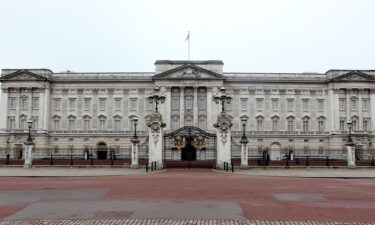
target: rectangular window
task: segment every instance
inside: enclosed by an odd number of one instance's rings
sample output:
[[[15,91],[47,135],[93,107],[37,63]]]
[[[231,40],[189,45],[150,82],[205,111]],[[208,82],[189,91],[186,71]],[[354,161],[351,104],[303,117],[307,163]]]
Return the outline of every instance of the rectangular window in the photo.
[[[171,128],[173,129],[178,129],[179,127],[179,118],[175,116],[173,117],[172,118]]]
[[[207,129],[207,123],[206,118],[202,116],[202,117],[199,118],[199,128],[203,129]]]
[[[75,130],[75,119],[74,118],[70,118],[68,122],[68,130],[71,131]]]
[[[272,131],[278,131],[278,121],[277,120],[273,120],[272,123]]]
[[[137,110],[138,108],[138,99],[136,98],[131,98],[130,101],[130,109],[133,110]]]
[[[309,121],[305,120],[304,122],[303,120],[303,131],[305,132],[309,131]]]
[[[179,97],[173,97],[172,100],[172,109],[176,110],[180,108],[180,106]]]
[[[60,120],[56,119],[55,119],[53,124],[53,128],[55,132],[56,131],[60,130]]]
[[[15,129],[16,128],[15,119],[14,117],[8,117],[8,128],[11,129]]]
[[[353,131],[357,131],[358,129],[358,125],[356,120],[353,120],[352,123],[352,129]]]
[[[339,110],[340,110],[344,111],[346,108],[346,100],[344,99],[339,99]]]
[[[272,110],[278,110],[278,99],[272,99]]]
[[[305,155],[309,155],[309,148],[310,147],[306,146],[304,148],[304,153]]]
[[[17,103],[16,98],[10,98],[10,104],[9,102],[10,106],[10,109],[16,109],[17,105]]]
[[[121,131],[122,129],[122,123],[120,118],[116,118],[118,119],[115,119],[114,130],[117,131]]]
[[[263,120],[257,120],[257,131],[263,131]]]
[[[22,98],[21,101],[21,109],[27,109],[28,107],[28,99],[26,98]]]
[[[27,119],[25,117],[21,117],[20,120],[20,125],[19,123],[20,127],[18,128],[23,129],[27,129]]]
[[[318,121],[318,128],[319,132],[324,132],[324,121]]]
[[[70,98],[69,101],[69,110],[72,111],[76,109],[76,99],[74,98]]]
[[[287,107],[288,111],[293,111],[294,109],[294,99],[287,99]]]
[[[363,111],[367,111],[368,109],[368,99],[362,99],[362,109]]]
[[[145,99],[144,103],[145,101],[145,106],[146,110],[152,110],[153,108],[152,109],[153,105],[153,102],[150,101],[146,99]]]
[[[293,120],[288,120],[288,131],[291,132],[294,130],[294,124]]]
[[[185,99],[185,108],[189,110],[193,109],[193,102],[191,97],[189,97]]]
[[[102,119],[100,119],[99,124],[99,130],[101,131],[105,131],[106,129],[106,120]]]
[[[240,101],[241,110],[247,110],[248,106],[248,99],[246,98],[241,98]]]
[[[367,120],[363,120],[363,131],[366,132],[368,131],[368,121]]]
[[[262,110],[263,108],[263,99],[256,99],[256,106],[257,110]]]
[[[85,98],[84,101],[84,110],[89,111],[87,110],[91,110],[91,98]]]
[[[115,98],[114,102],[115,110],[121,110],[122,103],[122,99],[120,98]]]
[[[319,154],[322,155],[324,154],[324,148],[323,147],[319,147]]]
[[[309,110],[309,99],[303,99],[302,102],[302,107],[304,112],[308,112]]]
[[[54,99],[54,107],[55,111],[59,111],[61,108],[61,99]]]
[[[323,110],[324,112],[324,100],[319,100],[317,101],[318,111],[322,112]]]
[[[91,120],[87,118],[85,119],[84,120],[84,131],[90,131],[91,129]]]
[[[199,98],[198,103],[199,109],[203,110],[206,109],[206,99],[204,98]]]
[[[99,108],[101,111],[105,111],[106,107],[106,98],[100,98],[99,101]]]
[[[32,130],[38,130],[38,117],[33,117],[32,119],[33,123],[32,126]]]
[[[32,108],[35,109],[39,109],[39,98],[33,98],[32,101]]]
[[[357,110],[357,100],[355,99],[351,99],[351,110]]]
[[[340,122],[340,131],[345,131],[345,120],[340,120],[339,124]]]

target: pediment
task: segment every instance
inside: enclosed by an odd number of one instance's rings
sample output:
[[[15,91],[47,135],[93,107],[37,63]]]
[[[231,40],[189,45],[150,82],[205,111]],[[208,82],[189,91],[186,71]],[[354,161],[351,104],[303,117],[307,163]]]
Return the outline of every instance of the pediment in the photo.
[[[361,82],[366,81],[364,82],[371,81],[375,81],[375,76],[374,76],[364,73],[360,71],[353,71],[343,74],[331,79],[331,81],[335,81],[356,82]]]
[[[31,72],[27,70],[18,70],[18,71],[11,73],[1,77],[0,80],[1,81],[49,81],[49,79],[45,77]]]
[[[206,69],[192,64],[186,64],[164,72],[158,74],[151,77],[155,80],[169,79],[180,80],[208,80],[206,79],[215,80],[224,80],[225,78],[224,76],[220,74]]]

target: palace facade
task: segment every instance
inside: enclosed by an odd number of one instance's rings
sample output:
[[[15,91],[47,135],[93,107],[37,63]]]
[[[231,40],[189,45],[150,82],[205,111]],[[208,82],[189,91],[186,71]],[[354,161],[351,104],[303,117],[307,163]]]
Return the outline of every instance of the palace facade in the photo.
[[[96,158],[106,158],[111,151],[119,157],[130,157],[131,139],[134,127],[132,123],[134,117],[138,117],[137,135],[140,139],[140,157],[147,158],[147,148],[142,149],[142,144],[146,146],[148,134],[145,117],[153,112],[155,105],[147,99],[154,93],[154,87],[160,87],[159,94],[165,97],[165,101],[159,103],[158,107],[165,123],[164,133],[168,135],[183,127],[194,127],[211,134],[216,134],[214,125],[222,107],[214,98],[220,94],[221,87],[225,87],[225,94],[231,97],[231,101],[225,103],[225,111],[233,117],[231,130],[233,157],[238,157],[237,147],[242,135],[241,116],[247,118],[245,133],[249,141],[248,146],[249,158],[262,157],[263,151],[268,151],[271,160],[280,160],[292,150],[296,156],[331,156],[335,158],[346,158],[345,143],[348,135],[347,120],[353,121],[353,140],[356,145],[356,158],[366,159],[375,152],[375,70],[330,70],[325,73],[235,73],[223,72],[223,62],[215,60],[203,61],[181,61],[159,60],[155,62],[155,72],[81,73],[68,71],[56,73],[48,69],[3,69],[0,80],[2,92],[0,107],[0,158],[4,158],[7,153],[13,159],[22,158],[24,146],[28,131],[27,122],[30,117],[33,121],[32,134],[34,141],[34,158],[48,157],[52,150],[55,155],[73,151],[76,155],[84,155],[90,150]],[[168,156],[178,160],[183,156],[181,148],[172,151],[173,146],[166,144],[164,149],[171,152]],[[196,154],[194,160],[207,159],[204,146]]]

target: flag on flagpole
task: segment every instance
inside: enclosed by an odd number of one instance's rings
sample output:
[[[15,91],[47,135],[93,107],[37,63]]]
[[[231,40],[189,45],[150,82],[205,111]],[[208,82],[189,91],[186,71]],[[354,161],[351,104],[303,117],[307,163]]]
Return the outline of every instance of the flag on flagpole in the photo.
[[[186,36],[186,41],[190,39],[190,32],[189,30],[187,37]]]

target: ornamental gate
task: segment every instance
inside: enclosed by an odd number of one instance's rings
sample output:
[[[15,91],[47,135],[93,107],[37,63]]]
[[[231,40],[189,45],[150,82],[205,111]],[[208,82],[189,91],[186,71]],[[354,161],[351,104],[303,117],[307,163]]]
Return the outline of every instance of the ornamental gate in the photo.
[[[216,135],[207,132],[197,127],[188,126],[179,129],[170,133],[164,135],[164,144],[163,155],[164,165],[168,168],[214,168],[216,164]]]

